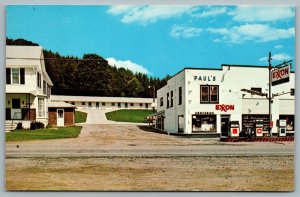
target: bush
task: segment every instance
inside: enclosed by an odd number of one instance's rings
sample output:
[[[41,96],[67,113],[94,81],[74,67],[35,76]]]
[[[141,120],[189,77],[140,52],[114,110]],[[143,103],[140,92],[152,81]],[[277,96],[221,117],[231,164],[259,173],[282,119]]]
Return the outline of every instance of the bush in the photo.
[[[30,126],[30,130],[41,129],[45,127],[43,123],[39,122],[31,122]]]
[[[17,125],[16,129],[19,130],[23,129],[22,123],[20,121],[18,124],[17,122]]]

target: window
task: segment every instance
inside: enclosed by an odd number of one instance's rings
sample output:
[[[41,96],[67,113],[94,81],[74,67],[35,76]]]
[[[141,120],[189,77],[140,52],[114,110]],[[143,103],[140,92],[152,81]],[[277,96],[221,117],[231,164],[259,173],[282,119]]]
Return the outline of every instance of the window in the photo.
[[[38,71],[37,73],[37,85],[40,89],[41,87],[41,75]]]
[[[167,93],[167,108],[171,107],[170,106],[169,99],[169,93]]]
[[[286,119],[284,120],[286,120],[286,130],[289,131],[294,131],[294,115],[279,115],[279,119],[282,120]]]
[[[218,86],[210,86],[210,102],[212,102],[217,103],[218,101]]]
[[[163,97],[161,97],[160,100],[160,107],[164,106],[163,105]]]
[[[148,108],[148,103],[145,103],[145,108]]]
[[[105,106],[106,105],[105,102],[102,102],[102,106]]]
[[[125,108],[128,108],[128,103],[125,103]]]
[[[121,108],[121,103],[118,103],[118,108]]]
[[[140,103],[140,107],[143,107],[143,103]]]
[[[219,86],[215,85],[201,85],[200,88],[200,103],[219,103]]]
[[[262,93],[262,88],[258,88],[252,87],[251,90],[257,92]],[[252,92],[251,95],[254,95]]]
[[[82,105],[85,105],[85,102],[82,102]]]
[[[38,98],[38,116],[41,117],[45,117],[45,109],[44,98]]]
[[[295,89],[291,89],[290,92],[292,97],[293,96],[295,95]]]
[[[91,102],[88,102],[88,105],[91,106],[92,105]]]
[[[47,88],[47,93],[48,99],[50,97],[51,93],[51,86],[48,85]]]
[[[43,94],[46,94],[47,86],[47,84],[45,80],[43,80]]]
[[[215,132],[217,131],[216,120],[216,115],[192,115],[192,132]]]
[[[173,91],[171,91],[171,106],[169,107],[173,107]]]
[[[132,103],[130,103],[130,106],[134,106],[134,104]]]
[[[111,103],[111,106],[115,106],[115,103]]]
[[[181,105],[182,103],[182,87],[179,87],[178,91],[179,89],[178,94],[179,100],[178,101],[178,105]]]
[[[71,102],[72,105],[75,105],[75,102]]]
[[[25,84],[25,69],[23,68],[6,68],[6,84]]]
[[[11,69],[12,75],[12,84],[20,84],[20,72],[19,68],[13,68]]]

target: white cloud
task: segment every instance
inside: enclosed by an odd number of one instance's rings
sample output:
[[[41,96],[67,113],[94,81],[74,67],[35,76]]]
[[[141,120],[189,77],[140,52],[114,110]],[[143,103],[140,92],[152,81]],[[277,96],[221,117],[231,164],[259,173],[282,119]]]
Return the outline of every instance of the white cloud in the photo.
[[[274,48],[276,49],[280,49],[284,47],[281,45],[275,45]]]
[[[265,21],[263,22],[271,21],[275,21],[280,20],[289,19],[295,16],[294,9],[293,7],[289,6],[237,6],[236,9],[229,13],[229,14],[233,16],[233,19],[237,21],[248,22],[260,22]]]
[[[209,28],[206,30],[212,33],[218,34],[222,36],[221,40],[231,43],[237,44],[241,44],[247,41],[264,42],[266,42],[281,39],[290,38],[294,36],[295,34],[295,28],[292,27],[287,29],[279,29],[262,24],[243,24],[245,25],[235,26],[228,29],[224,28]]]
[[[121,21],[124,23],[137,23],[144,24],[153,23],[161,19],[165,19],[173,17],[177,17],[191,12],[195,9],[193,6],[170,6],[162,5],[140,6],[131,6],[121,5],[117,5],[115,6],[111,6],[109,10],[107,12],[113,15],[121,15]]]
[[[173,37],[178,38],[182,37],[183,38],[189,38],[199,36],[200,34],[203,30],[202,28],[190,27],[189,27],[185,25],[173,25],[171,29],[170,34]]]
[[[193,17],[201,18],[215,16],[222,14],[225,14],[227,12],[227,8],[225,7],[211,7],[209,6],[206,10],[201,13],[197,14],[192,14]]]
[[[144,67],[143,66],[130,61],[131,60],[121,61],[123,60],[118,60],[114,58],[110,57],[112,58],[107,58],[108,64],[112,66],[116,66],[118,68],[122,67],[130,70],[134,72],[138,72],[146,74],[150,74],[150,72]]]
[[[289,55],[285,53],[278,53],[280,54],[276,54],[272,55],[272,60],[275,61],[287,61],[292,59],[293,58]],[[268,61],[268,57],[263,57],[258,60],[264,62],[267,61]]]

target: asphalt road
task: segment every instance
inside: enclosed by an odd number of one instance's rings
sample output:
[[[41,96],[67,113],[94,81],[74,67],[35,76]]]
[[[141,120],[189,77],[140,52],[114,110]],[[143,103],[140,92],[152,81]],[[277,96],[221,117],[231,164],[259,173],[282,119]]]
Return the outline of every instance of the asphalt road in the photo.
[[[224,156],[289,156],[294,154],[295,142],[234,142],[230,143],[220,142],[218,139],[184,138],[151,132],[147,127],[135,125],[94,125],[85,124],[79,137],[71,139],[48,140],[13,142],[6,143],[6,158],[30,158],[35,157],[39,158],[74,157],[164,157],[171,157]]]

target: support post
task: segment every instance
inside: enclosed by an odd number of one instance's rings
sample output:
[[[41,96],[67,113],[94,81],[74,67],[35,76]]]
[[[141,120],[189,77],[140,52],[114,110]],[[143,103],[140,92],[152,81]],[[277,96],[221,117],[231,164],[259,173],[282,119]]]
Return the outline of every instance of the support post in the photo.
[[[269,93],[268,97],[269,103],[269,124],[268,122],[269,126],[269,136],[272,137],[272,133],[271,122],[272,121],[271,108],[272,99],[271,92],[271,72],[272,68],[271,61],[272,60],[271,56],[271,52],[269,52],[269,56],[268,60],[269,64],[268,70],[269,68]]]

